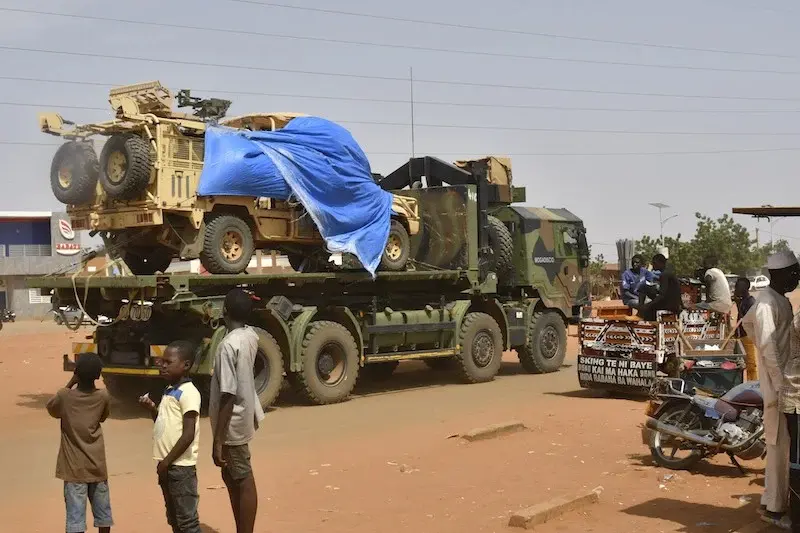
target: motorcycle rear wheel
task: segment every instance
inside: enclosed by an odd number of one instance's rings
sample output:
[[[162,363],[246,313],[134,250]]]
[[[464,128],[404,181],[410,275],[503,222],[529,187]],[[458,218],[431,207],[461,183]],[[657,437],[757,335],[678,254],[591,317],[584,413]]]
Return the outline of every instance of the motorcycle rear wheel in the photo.
[[[703,453],[693,444],[653,430],[650,437],[650,451],[655,462],[660,466],[673,470],[688,470],[703,458]],[[702,429],[702,414],[693,408],[684,416],[685,404],[668,407],[659,414],[658,419],[662,423],[674,425],[688,431]],[[679,457],[678,452],[687,452]],[[682,421],[678,423],[682,416]]]

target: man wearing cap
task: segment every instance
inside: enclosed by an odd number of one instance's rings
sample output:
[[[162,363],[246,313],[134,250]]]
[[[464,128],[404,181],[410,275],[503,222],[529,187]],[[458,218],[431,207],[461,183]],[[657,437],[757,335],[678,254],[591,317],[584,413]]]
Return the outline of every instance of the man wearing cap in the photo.
[[[787,251],[771,255],[767,262],[771,280],[770,286],[759,294],[756,302],[744,317],[742,324],[748,336],[752,338],[758,352],[759,380],[764,402],[764,423],[767,454],[765,473],[765,491],[761,499],[762,517],[764,521],[785,527],[789,521],[785,515],[788,501],[789,483],[789,454],[790,444],[786,418],[782,415],[779,400],[785,379],[786,364],[791,350],[791,327],[793,314],[791,304],[785,295],[795,290],[800,280],[800,264],[793,253]]]

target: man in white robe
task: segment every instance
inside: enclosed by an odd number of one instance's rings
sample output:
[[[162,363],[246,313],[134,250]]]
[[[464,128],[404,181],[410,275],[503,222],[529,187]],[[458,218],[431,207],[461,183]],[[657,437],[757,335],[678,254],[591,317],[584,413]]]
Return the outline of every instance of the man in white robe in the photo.
[[[791,304],[785,295],[795,290],[800,280],[800,265],[792,252],[782,252],[769,256],[767,266],[770,273],[771,285],[760,293],[756,302],[743,319],[743,326],[757,347],[759,363],[759,380],[764,402],[764,423],[767,448],[767,462],[765,472],[765,491],[761,499],[762,517],[765,521],[786,527],[788,520],[786,513],[788,502],[789,476],[789,435],[786,420],[779,407],[779,398],[783,384],[785,367],[790,354],[791,328],[793,314]]]

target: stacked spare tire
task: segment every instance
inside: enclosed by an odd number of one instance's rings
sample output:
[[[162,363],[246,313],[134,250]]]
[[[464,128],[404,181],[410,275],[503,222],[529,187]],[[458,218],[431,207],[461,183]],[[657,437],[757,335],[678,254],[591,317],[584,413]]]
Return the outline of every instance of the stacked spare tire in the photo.
[[[70,141],[61,146],[54,156],[51,167],[51,187],[56,198],[64,204],[75,205],[93,202],[98,182],[108,197],[117,200],[133,200],[139,197],[147,187],[151,176],[152,162],[149,144],[139,136],[132,134],[117,134],[110,137],[103,148],[99,160],[91,143],[84,141]]]

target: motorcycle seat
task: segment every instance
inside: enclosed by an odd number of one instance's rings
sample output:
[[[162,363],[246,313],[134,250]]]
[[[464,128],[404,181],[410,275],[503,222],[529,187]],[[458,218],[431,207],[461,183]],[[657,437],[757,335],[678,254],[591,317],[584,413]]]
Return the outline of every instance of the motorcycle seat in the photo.
[[[728,422],[733,422],[737,420],[741,410],[745,407],[734,405],[722,399],[718,399],[714,406],[714,410],[719,413],[723,421]]]
[[[759,393],[749,389],[745,389],[732,397],[723,397],[725,402],[740,409],[749,408],[754,408],[763,409],[763,397]]]

